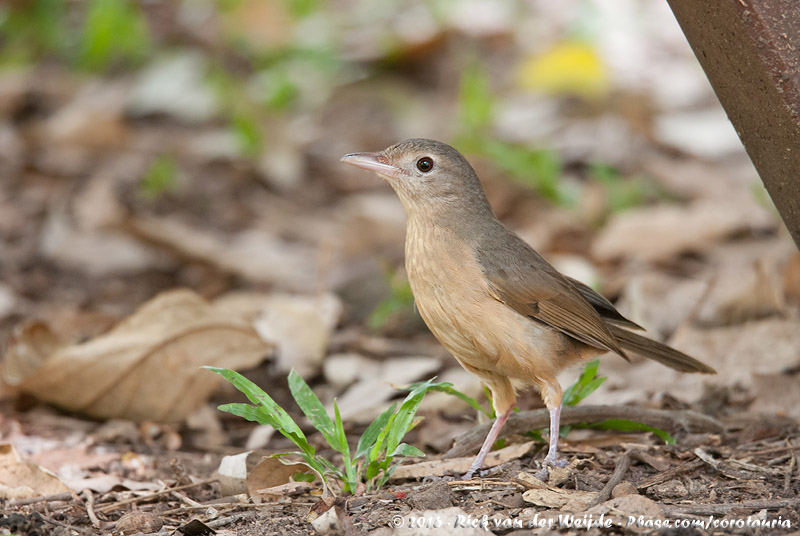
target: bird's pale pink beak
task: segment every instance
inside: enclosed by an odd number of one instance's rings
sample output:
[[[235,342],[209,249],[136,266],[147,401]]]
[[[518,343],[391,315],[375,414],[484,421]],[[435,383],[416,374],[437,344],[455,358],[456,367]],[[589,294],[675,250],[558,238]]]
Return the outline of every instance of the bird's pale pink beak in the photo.
[[[383,176],[394,177],[398,177],[401,173],[401,169],[387,163],[385,156],[381,153],[354,153],[346,155],[339,160],[343,162],[367,170],[375,172]]]

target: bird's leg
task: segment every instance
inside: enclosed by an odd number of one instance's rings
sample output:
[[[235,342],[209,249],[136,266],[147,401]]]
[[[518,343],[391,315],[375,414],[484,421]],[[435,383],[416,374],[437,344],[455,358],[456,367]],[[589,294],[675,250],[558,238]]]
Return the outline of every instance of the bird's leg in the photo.
[[[464,480],[470,480],[474,474],[481,469],[487,455],[497,438],[501,429],[510,415],[513,407],[509,407],[509,409],[501,415],[497,416],[479,452],[467,473],[463,477]]]
[[[535,474],[536,477],[543,481],[548,479],[548,466],[566,467],[567,463],[566,460],[559,460],[557,457],[557,447],[559,436],[561,404],[549,410],[550,414],[550,432],[548,453],[542,463],[542,469]]]
[[[554,466],[563,467],[567,465],[566,460],[559,460],[557,457],[557,447],[559,438],[561,405],[549,410],[550,416],[550,432],[548,453],[543,461],[543,466],[553,465]]]

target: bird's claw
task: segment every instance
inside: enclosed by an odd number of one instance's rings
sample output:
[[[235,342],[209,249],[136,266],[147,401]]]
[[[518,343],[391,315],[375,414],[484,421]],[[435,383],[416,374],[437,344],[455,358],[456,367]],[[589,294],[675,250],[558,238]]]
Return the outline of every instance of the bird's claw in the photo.
[[[565,468],[568,464],[567,460],[563,459],[559,459],[554,455],[548,454],[542,462],[543,467],[549,466],[553,466],[561,468]]]
[[[548,480],[549,475],[549,471],[548,467],[552,466],[554,467],[563,468],[567,466],[568,464],[567,460],[563,459],[559,459],[554,456],[552,458],[549,454],[542,462],[542,469],[533,475],[540,480],[544,481]]]

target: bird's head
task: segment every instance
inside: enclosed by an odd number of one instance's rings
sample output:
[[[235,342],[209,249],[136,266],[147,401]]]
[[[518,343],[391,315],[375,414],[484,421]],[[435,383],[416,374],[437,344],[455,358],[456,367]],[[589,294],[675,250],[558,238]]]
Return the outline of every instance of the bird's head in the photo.
[[[376,173],[387,180],[399,196],[408,215],[420,210],[442,209],[446,210],[485,209],[489,207],[479,181],[472,167],[456,149],[444,143],[427,139],[409,139],[391,146],[381,152],[369,153],[355,153],[344,156],[341,161]]]

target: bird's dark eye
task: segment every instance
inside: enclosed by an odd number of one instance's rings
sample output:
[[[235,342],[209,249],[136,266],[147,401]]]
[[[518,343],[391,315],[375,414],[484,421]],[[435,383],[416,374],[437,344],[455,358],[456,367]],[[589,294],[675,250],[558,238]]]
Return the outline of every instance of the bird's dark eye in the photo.
[[[429,157],[423,157],[418,160],[416,164],[417,169],[422,172],[425,173],[429,172],[433,169],[434,165],[433,159]]]

